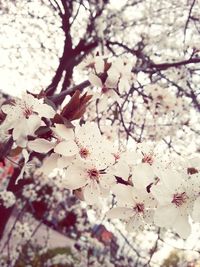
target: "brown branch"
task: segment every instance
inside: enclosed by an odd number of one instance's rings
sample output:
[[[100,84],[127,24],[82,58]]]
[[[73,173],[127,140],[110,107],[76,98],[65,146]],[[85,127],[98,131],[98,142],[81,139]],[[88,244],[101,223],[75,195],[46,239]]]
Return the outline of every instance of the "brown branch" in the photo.
[[[91,85],[89,81],[87,80],[85,81],[80,84],[73,87],[69,89],[67,89],[58,94],[56,94],[52,96],[48,97],[48,99],[49,99],[55,103],[56,105],[60,103],[60,100],[64,98],[65,96],[73,94],[76,90],[82,91],[85,88]]]
[[[193,0],[193,1],[190,7],[189,12],[186,23],[184,29],[184,44],[185,42],[186,37],[186,33],[188,26],[189,22],[191,18],[191,14],[196,1],[197,0]]]

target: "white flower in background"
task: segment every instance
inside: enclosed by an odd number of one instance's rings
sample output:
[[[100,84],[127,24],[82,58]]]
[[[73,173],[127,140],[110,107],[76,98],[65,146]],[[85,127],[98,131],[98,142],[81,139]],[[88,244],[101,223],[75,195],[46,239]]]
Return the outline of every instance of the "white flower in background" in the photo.
[[[190,234],[191,230],[191,226],[188,220],[188,216],[192,210],[192,206],[200,190],[200,183],[196,177],[191,177],[189,178],[185,176],[180,172],[179,173],[175,171],[171,170],[166,170],[160,178],[159,183],[151,187],[151,192],[157,200],[159,204],[155,212],[155,224],[161,227],[171,227],[183,238],[187,238]]]
[[[5,119],[1,126],[2,129],[9,130],[13,129],[12,135],[14,140],[18,145],[23,147],[26,146],[27,140],[27,135],[34,135],[34,133],[43,123],[41,117],[50,118],[54,117],[55,112],[51,106],[44,104],[42,100],[37,99],[28,93],[24,93],[21,99],[17,99],[10,104],[6,104],[2,106],[2,110],[6,115]]]
[[[95,56],[89,55],[78,65],[78,69],[82,69],[91,68],[93,69],[93,73],[99,74],[104,72],[105,62],[104,57],[102,56]]]
[[[37,194],[37,193],[34,187],[34,184],[30,184],[25,186],[24,187],[22,193],[22,195],[26,198],[30,200],[28,201],[36,201],[38,197]]]
[[[127,186],[118,184],[113,187],[112,190],[117,199],[117,207],[114,208],[107,212],[107,217],[112,219],[117,218],[122,220],[126,223],[126,227],[128,231],[136,230],[140,227],[142,227],[146,224],[150,224],[153,222],[153,218],[154,210],[157,204],[153,196],[144,191],[140,191],[135,188],[131,186]]]
[[[107,166],[101,162],[97,158],[95,162],[82,160],[78,160],[73,162],[67,169],[65,173],[65,176],[63,180],[63,186],[69,189],[75,190],[76,189],[82,188],[83,193],[85,201],[89,204],[93,204],[99,200],[99,197],[103,196],[108,193],[111,187],[115,182],[115,178],[113,174],[106,168]]]
[[[103,14],[95,19],[95,27],[97,34],[99,37],[99,38],[103,39],[104,37],[104,31],[106,30],[107,26],[107,19],[103,11]]]
[[[113,61],[111,66],[107,72],[108,76],[106,80],[105,85],[106,86],[109,88],[119,88],[119,92],[122,93],[130,88],[131,82],[133,76],[132,72],[133,64],[128,58],[120,58],[120,57]]]
[[[14,194],[10,191],[9,191],[3,190],[5,191],[1,191],[0,194],[0,199],[3,203],[2,202],[3,206],[5,206],[7,208],[8,208],[14,205],[16,201],[16,198]]]
[[[97,56],[91,59],[90,57],[83,65],[85,67],[92,67],[92,72],[89,73],[88,79],[92,85],[100,88],[104,88],[111,89],[115,88],[116,89],[118,88],[120,93],[122,93],[130,88],[131,83],[133,76],[132,71],[133,65],[134,63],[129,59],[124,57],[122,58],[120,57],[116,59],[111,62],[107,63],[105,59],[101,56]],[[102,83],[102,79],[100,78],[100,74],[104,73],[106,70],[108,66],[107,74],[108,76],[105,82],[105,84]],[[113,94],[114,97],[116,95],[112,93],[112,89],[109,94]],[[109,63],[111,65],[109,68]]]
[[[115,123],[112,125],[109,124],[108,126],[105,122],[105,124],[101,124],[100,127],[102,132],[105,138],[114,143],[115,141],[116,139],[117,141],[118,135],[118,128],[116,124]]]
[[[16,236],[16,239],[19,241],[24,242],[28,241],[31,237],[32,231],[31,227],[29,226],[27,222],[23,223],[19,222],[21,221],[16,221],[18,222],[16,223],[14,231],[13,236]]]

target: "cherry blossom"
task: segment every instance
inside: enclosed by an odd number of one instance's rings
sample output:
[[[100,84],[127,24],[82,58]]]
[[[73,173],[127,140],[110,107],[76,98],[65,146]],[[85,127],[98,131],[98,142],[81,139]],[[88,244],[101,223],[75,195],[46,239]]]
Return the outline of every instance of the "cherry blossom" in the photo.
[[[112,62],[111,66],[107,72],[108,76],[108,77],[106,80],[105,85],[109,88],[119,88],[119,92],[121,93],[128,90],[130,87],[131,80],[133,76],[131,72],[131,71],[133,67],[133,62],[125,58],[119,58]]]
[[[17,144],[23,147],[27,144],[27,135],[32,135],[33,136],[36,130],[43,124],[42,117],[47,118],[52,118],[55,114],[53,108],[46,104],[44,104],[42,100],[37,99],[30,94],[24,92],[21,99],[17,99],[13,102],[9,104],[6,104],[1,107],[2,110],[6,115],[5,121],[1,124],[1,128],[7,130],[7,131],[13,129],[12,135]]]
[[[112,190],[115,195],[116,195],[117,201],[117,207],[114,208],[107,212],[107,216],[110,218],[116,218],[121,219],[126,222],[126,227],[128,231],[132,231],[138,229],[139,227],[142,228],[145,224],[149,224],[153,223],[153,219],[154,209],[156,206],[156,202],[151,194],[148,194],[148,193],[144,191],[142,192],[138,190],[131,186],[119,185],[115,185]]]
[[[189,178],[185,177],[185,175],[172,170],[169,170],[164,172],[160,179],[159,183],[151,187],[151,192],[158,202],[158,206],[155,211],[155,215],[154,219],[156,224],[162,227],[171,227],[183,238],[187,238],[191,231],[191,226],[189,222],[189,215],[191,212],[193,204],[197,196],[200,186],[198,179],[193,177]]]
[[[94,162],[90,161],[78,160],[72,163],[67,169],[65,173],[65,176],[63,180],[63,186],[67,188],[72,190],[82,188],[83,193],[85,201],[89,204],[93,204],[93,203],[97,202],[100,196],[104,196],[115,182],[115,178],[113,174],[108,170],[106,165],[101,162],[97,160]]]

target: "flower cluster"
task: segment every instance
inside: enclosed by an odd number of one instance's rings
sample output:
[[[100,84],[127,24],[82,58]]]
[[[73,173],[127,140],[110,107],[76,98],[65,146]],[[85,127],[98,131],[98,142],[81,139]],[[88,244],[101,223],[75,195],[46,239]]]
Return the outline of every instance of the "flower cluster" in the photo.
[[[8,134],[11,129],[12,131],[12,135],[13,139],[16,143],[18,145],[22,147],[26,146],[27,140],[27,135],[34,135],[35,131],[41,126],[44,125],[42,118],[47,118],[47,119],[51,118],[56,114],[52,107],[44,103],[43,103],[42,99],[40,100],[36,98],[30,94],[25,93],[22,95],[22,99],[17,99],[12,101],[8,104],[4,104],[1,108],[6,117],[1,126],[1,130],[5,130]]]
[[[61,176],[58,187],[73,190],[76,196],[90,205],[101,203],[101,198],[105,198],[112,194],[116,197],[117,205],[107,213],[108,218],[121,218],[126,224],[127,230],[141,229],[145,225],[155,224],[160,227],[172,227],[181,237],[186,238],[190,233],[191,229],[190,220],[200,222],[199,208],[200,196],[199,157],[188,161],[184,160],[180,157],[175,158],[171,155],[161,153],[164,148],[151,144],[137,144],[132,142],[129,147],[121,146],[114,140],[108,138],[108,134],[102,134],[98,125],[93,122],[82,122],[78,121],[84,112],[87,103],[91,97],[86,95],[81,96],[77,92],[58,114],[53,108],[40,99],[25,93],[22,98],[3,105],[2,110],[5,115],[1,128],[6,130],[13,142],[13,148],[24,155],[24,165],[19,176],[23,177],[26,165],[33,152],[38,154],[44,160],[36,173],[39,177],[52,177],[56,175]],[[124,89],[123,83],[127,78],[120,65],[129,68],[125,63],[109,63],[107,70],[107,79],[103,82],[110,88],[117,86]],[[161,98],[161,89],[154,90],[151,88],[150,92],[154,107],[164,106],[172,100],[167,100],[167,95]],[[96,70],[96,77],[104,72],[107,62],[98,56],[92,67]],[[24,188],[23,193],[24,198],[29,198],[34,202],[37,198],[36,191],[31,184]],[[170,111],[174,109],[175,103],[171,102]],[[62,199],[62,194],[56,194],[55,198]],[[112,76],[116,78],[114,82]]]
[[[8,208],[14,205],[16,201],[15,195],[12,192],[4,190],[5,191],[1,191],[0,194],[0,200],[2,203],[2,205],[6,207],[7,208]]]

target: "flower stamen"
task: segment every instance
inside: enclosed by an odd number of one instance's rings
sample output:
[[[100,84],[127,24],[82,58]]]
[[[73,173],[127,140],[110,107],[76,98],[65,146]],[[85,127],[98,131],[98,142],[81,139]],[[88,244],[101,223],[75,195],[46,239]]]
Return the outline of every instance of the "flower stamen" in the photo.
[[[79,153],[81,157],[82,158],[86,159],[89,155],[90,154],[88,149],[86,148],[81,148],[79,151]]]
[[[137,203],[134,207],[134,211],[137,213],[143,213],[144,211],[144,204],[142,203]]]
[[[99,181],[100,173],[96,168],[92,168],[94,169],[87,170],[87,172],[89,176],[90,179],[94,180]]]
[[[187,194],[184,192],[182,193],[177,193],[173,195],[173,199],[171,203],[175,204],[178,208],[179,207],[185,203],[186,203],[186,202],[188,198]]]

